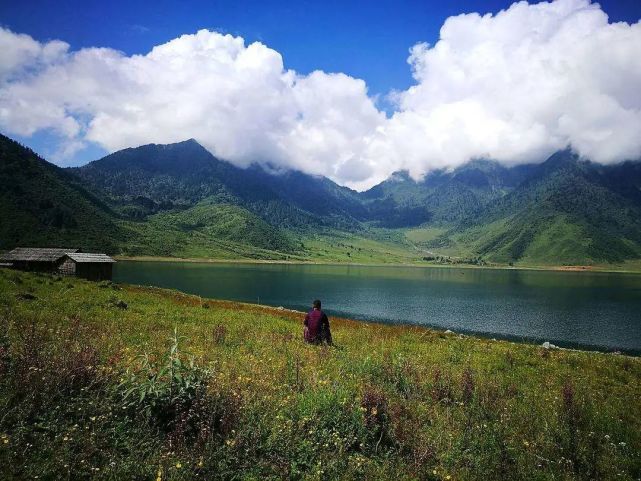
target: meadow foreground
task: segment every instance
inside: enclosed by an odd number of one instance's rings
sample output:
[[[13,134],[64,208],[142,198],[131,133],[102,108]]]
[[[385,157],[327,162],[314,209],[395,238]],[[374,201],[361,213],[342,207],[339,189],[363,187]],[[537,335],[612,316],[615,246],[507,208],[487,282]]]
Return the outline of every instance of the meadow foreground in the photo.
[[[390,326],[331,318],[334,347],[309,346],[302,342],[302,313],[252,305],[203,299],[170,291],[0,270],[0,478],[10,480],[43,479],[231,479],[409,479],[641,479],[641,359],[609,354],[547,349],[537,346],[456,336],[422,328]]]

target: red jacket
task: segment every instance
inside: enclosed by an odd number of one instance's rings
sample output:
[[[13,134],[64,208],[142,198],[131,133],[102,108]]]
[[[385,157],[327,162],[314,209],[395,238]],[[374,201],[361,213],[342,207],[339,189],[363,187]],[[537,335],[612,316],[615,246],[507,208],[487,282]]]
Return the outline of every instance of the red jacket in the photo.
[[[332,342],[330,328],[328,318],[322,310],[313,309],[306,314],[304,321],[304,337],[305,341],[312,343],[326,342],[330,343]]]

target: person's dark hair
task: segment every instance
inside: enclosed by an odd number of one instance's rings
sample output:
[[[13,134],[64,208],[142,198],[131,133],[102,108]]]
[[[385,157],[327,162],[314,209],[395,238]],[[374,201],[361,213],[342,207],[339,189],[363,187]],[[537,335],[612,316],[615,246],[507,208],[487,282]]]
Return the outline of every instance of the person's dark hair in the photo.
[[[320,309],[321,307],[321,301],[317,299],[313,301],[313,307],[317,309]]]

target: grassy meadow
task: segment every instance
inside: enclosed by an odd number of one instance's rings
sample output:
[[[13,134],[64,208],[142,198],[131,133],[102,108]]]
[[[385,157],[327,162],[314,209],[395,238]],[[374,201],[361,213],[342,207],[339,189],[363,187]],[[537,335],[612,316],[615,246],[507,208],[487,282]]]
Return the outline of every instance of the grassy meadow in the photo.
[[[508,480],[641,479],[641,359],[619,355],[561,350],[449,334],[421,328],[374,324],[330,318],[335,346],[308,346],[301,341],[301,314],[286,310],[200,298],[170,291],[0,270],[0,480],[184,480],[207,479],[234,480]]]

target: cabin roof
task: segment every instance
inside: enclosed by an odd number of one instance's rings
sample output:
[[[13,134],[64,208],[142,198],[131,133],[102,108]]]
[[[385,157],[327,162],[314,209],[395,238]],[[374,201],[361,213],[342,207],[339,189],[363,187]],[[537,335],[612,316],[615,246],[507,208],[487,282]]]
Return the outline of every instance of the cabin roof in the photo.
[[[11,251],[1,256],[0,257],[0,261],[5,262],[23,261],[38,262],[54,262],[68,254],[77,252],[80,249],[48,248],[16,248]]]
[[[99,253],[68,253],[67,256],[68,257],[77,263],[115,263],[116,261],[110,257],[105,254]]]

